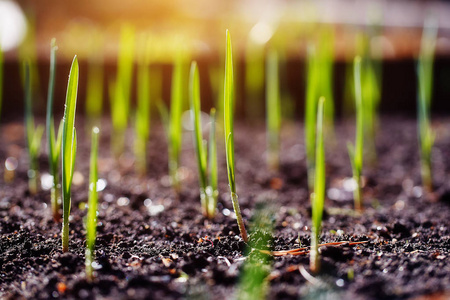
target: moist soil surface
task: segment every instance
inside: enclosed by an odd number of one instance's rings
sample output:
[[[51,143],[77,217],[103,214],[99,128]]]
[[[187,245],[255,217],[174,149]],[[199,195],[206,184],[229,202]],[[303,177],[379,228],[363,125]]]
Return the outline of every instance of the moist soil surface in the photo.
[[[219,164],[219,203],[216,217],[210,221],[201,215],[196,163],[191,132],[185,130],[180,174],[182,182],[179,194],[171,188],[167,169],[167,143],[162,126],[154,124],[148,146],[148,173],[139,177],[134,170],[132,150],[132,129],[127,136],[127,150],[119,160],[111,159],[109,143],[109,120],[102,120],[99,160],[99,176],[107,186],[100,192],[96,250],[95,279],[91,282],[87,280],[84,270],[85,235],[84,220],[87,210],[90,139],[83,127],[83,119],[77,118],[79,141],[72,194],[69,253],[61,253],[61,224],[53,221],[50,208],[50,191],[41,189],[36,195],[30,195],[27,180],[27,160],[21,120],[4,123],[1,127],[0,162],[11,156],[18,158],[19,164],[13,182],[5,182],[5,168],[0,169],[0,297],[7,299],[29,298],[38,299],[60,298],[103,299],[230,299],[237,293],[242,271],[249,260],[255,265],[268,259],[258,250],[250,251],[240,237],[229,195],[222,135],[218,132]],[[320,247],[322,272],[309,276],[309,254],[269,258],[271,266],[267,277],[268,299],[406,299],[448,299],[450,295],[450,242],[449,227],[450,205],[450,122],[440,118],[433,124],[437,134],[433,156],[434,194],[425,193],[421,185],[415,120],[411,118],[385,117],[380,120],[376,146],[378,156],[364,165],[364,212],[353,212],[351,170],[345,143],[353,140],[354,128],[351,121],[337,124],[334,135],[328,134],[326,140],[327,192],[321,242],[350,241],[368,241],[364,244]],[[250,236],[250,244],[275,250],[291,249],[310,245],[311,208],[308,194],[302,124],[296,123],[283,126],[280,165],[279,172],[268,171],[265,161],[265,125],[249,125],[236,122],[235,138],[237,190],[242,211]],[[256,211],[270,207],[273,230],[262,233],[254,224]],[[45,181],[48,165],[45,151],[40,157],[41,179]]]

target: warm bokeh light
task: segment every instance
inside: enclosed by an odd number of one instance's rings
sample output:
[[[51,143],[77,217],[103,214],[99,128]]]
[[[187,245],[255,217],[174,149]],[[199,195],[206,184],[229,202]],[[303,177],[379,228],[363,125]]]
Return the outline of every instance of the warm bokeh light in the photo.
[[[0,49],[3,51],[8,51],[17,47],[22,41],[25,35],[26,31],[26,20],[22,10],[17,3],[12,1],[6,0],[0,0]]]

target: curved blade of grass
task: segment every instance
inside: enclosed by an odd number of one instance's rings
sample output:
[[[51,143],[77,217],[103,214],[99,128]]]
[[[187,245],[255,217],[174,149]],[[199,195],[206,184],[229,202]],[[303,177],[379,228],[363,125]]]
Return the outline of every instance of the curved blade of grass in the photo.
[[[70,70],[66,96],[66,101],[63,121],[62,144],[62,184],[63,206],[63,219],[62,240],[63,252],[68,252],[69,230],[69,219],[71,200],[71,186],[73,175],[75,159],[76,144],[75,119],[79,72],[77,56],[75,54]]]
[[[311,246],[310,267],[313,272],[318,272],[320,269],[320,261],[318,249],[319,239],[325,199],[325,165],[324,142],[323,124],[324,106],[325,98],[319,98],[317,114],[316,145],[315,178],[314,191],[311,195],[312,213],[312,227]]]
[[[245,227],[242,217],[238,201],[238,197],[236,193],[235,172],[234,147],[233,124],[234,100],[233,66],[231,40],[228,29],[226,32],[226,56],[225,67],[224,90],[224,128],[226,152],[227,169],[232,203],[237,219],[240,232],[244,242],[248,241],[247,233]]]
[[[200,96],[200,90],[199,73],[196,61],[191,63],[189,86],[190,104],[191,110],[190,108],[191,119],[193,123],[194,130],[193,134],[194,140],[194,146],[196,153],[199,174],[200,194],[202,209],[204,215],[209,216],[209,198],[206,194],[207,186],[207,144],[205,140],[203,140],[202,134],[201,117],[200,113],[201,109]]]
[[[48,151],[49,169],[53,179],[51,191],[51,202],[54,221],[59,221],[60,218],[59,213],[59,203],[58,205],[59,192],[58,187],[59,183],[58,164],[60,153],[60,138],[58,143],[55,132],[53,112],[54,92],[55,75],[56,57],[56,52],[58,48],[56,44],[56,40],[54,37],[51,41],[50,56],[50,61],[49,80],[47,98],[46,127],[47,143]],[[60,137],[60,132],[58,132],[58,137]]]
[[[86,274],[88,279],[92,281],[93,275],[93,269],[92,264],[94,260],[94,253],[96,236],[97,226],[97,217],[98,195],[97,189],[98,173],[98,142],[99,130],[96,126],[92,130],[91,146],[90,167],[89,190],[88,209],[86,227],[86,262],[85,260]]]
[[[361,69],[361,59],[358,55],[354,60],[354,76],[355,97],[356,119],[356,123],[355,146],[353,151],[351,143],[347,145],[351,162],[353,177],[357,185],[354,191],[354,204],[356,210],[362,210],[362,184],[361,179],[363,163],[363,154],[364,132],[364,125],[365,111],[362,100]]]

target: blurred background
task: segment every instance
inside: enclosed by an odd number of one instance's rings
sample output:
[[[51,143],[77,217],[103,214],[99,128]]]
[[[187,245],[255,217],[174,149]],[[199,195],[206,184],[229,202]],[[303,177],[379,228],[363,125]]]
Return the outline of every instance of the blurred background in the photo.
[[[51,0],[27,1],[0,0],[0,44],[4,54],[4,65],[2,122],[22,114],[23,90],[21,82],[21,60],[31,60],[36,65],[33,74],[36,113],[44,114],[48,80],[50,41],[55,37],[58,45],[57,79],[55,93],[56,112],[62,112],[69,66],[75,53],[80,59],[79,103],[85,101],[90,67],[101,66],[103,96],[100,100],[108,107],[108,83],[115,78],[120,37],[124,27],[134,30],[134,58],[136,65],[142,55],[148,55],[155,75],[151,85],[154,97],[169,103],[172,65],[177,53],[182,52],[199,62],[204,110],[213,105],[220,97],[225,47],[225,30],[230,29],[233,45],[235,65],[237,116],[264,115],[264,84],[265,54],[268,49],[277,49],[280,59],[280,84],[287,108],[301,118],[304,105],[306,70],[305,56],[309,45],[323,39],[328,41],[333,61],[333,91],[338,117],[346,113],[343,105],[346,95],[346,71],[355,54],[367,53],[371,58],[380,61],[382,74],[381,111],[387,113],[416,114],[416,80],[415,62],[420,49],[420,43],[425,20],[430,17],[439,25],[434,73],[433,112],[444,113],[450,111],[450,27],[450,3],[439,1],[375,1],[325,0],[321,1],[265,0],[232,0],[222,1],[200,0],[191,1],[173,0],[160,1],[138,0],[94,0],[64,1]],[[135,103],[136,93],[134,86],[131,100]],[[137,81],[135,67],[133,81]],[[257,105],[246,105],[252,101]],[[81,112],[84,106],[79,104]]]

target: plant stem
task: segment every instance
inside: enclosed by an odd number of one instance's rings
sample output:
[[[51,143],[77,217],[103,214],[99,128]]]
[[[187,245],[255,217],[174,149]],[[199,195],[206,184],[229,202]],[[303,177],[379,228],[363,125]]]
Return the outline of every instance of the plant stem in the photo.
[[[236,193],[232,192],[231,193],[231,198],[233,206],[236,216],[239,229],[244,242],[248,243],[248,237],[245,226],[242,216],[240,208],[238,201],[238,196]]]

